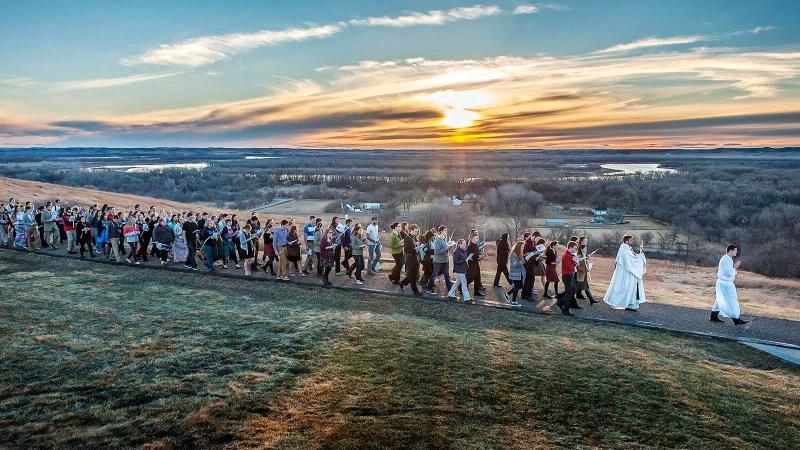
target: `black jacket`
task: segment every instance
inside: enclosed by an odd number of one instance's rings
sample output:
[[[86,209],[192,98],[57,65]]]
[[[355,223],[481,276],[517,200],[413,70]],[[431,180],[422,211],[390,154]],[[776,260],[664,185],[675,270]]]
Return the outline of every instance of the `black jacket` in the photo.
[[[501,238],[501,239],[496,242],[497,248],[497,260],[498,264],[503,263],[503,264],[507,263],[509,257],[510,251],[510,247],[508,241],[508,234],[504,233]]]
[[[195,234],[198,229],[198,227],[196,223],[192,221],[187,221],[182,224],[183,229],[187,243],[193,244],[196,239],[196,234]]]
[[[165,244],[174,242],[175,238],[173,231],[168,227],[163,225],[157,224],[153,231],[153,238],[155,242]]]
[[[417,256],[418,254],[416,248],[418,244],[417,238],[407,233],[403,241],[404,253],[407,255],[413,255]]]

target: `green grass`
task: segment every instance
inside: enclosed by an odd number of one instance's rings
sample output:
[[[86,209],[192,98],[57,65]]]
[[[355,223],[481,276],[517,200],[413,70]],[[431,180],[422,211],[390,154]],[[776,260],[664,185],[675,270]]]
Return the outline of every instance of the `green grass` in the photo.
[[[507,311],[273,283],[241,281],[102,265],[3,251],[0,262],[0,447],[146,446],[152,448],[197,446],[270,447],[569,447],[800,448],[800,370],[740,344],[620,326],[521,314]]]

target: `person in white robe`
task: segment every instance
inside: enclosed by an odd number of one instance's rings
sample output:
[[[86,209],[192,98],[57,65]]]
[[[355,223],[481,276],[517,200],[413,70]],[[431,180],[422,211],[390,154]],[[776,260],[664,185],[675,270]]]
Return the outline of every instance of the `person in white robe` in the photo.
[[[646,301],[643,281],[643,277],[646,272],[646,260],[641,244],[639,254],[635,253],[632,247],[633,237],[626,234],[623,238],[623,242],[620,246],[615,260],[616,264],[608,289],[604,296],[603,301],[615,309],[624,309],[630,311],[636,311],[641,303]]]
[[[715,322],[724,322],[719,316],[732,318],[735,325],[739,325],[749,322],[740,319],[740,308],[736,288],[734,282],[736,276],[737,270],[741,266],[741,261],[734,262],[733,258],[737,256],[738,252],[738,248],[734,245],[729,245],[726,250],[726,254],[721,257],[719,264],[716,284],[715,289],[716,298],[711,310],[711,316],[710,321]]]

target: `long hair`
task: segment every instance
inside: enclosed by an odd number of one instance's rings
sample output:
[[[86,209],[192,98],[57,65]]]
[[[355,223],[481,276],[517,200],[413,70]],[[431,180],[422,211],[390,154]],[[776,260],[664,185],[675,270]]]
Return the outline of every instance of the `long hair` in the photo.
[[[512,253],[516,254],[519,260],[522,261],[523,259],[523,253],[524,241],[517,241],[514,245],[513,250],[512,248]]]

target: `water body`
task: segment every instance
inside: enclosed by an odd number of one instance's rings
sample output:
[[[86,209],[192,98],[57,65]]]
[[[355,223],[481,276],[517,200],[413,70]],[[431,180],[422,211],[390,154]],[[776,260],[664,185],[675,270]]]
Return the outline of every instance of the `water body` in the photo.
[[[209,163],[174,163],[152,164],[128,165],[110,165],[93,167],[88,170],[101,169],[124,170],[125,172],[136,173],[153,172],[162,171],[166,169],[178,169],[201,170],[209,167]]]
[[[674,169],[662,167],[660,164],[642,163],[613,163],[609,164],[603,164],[600,166],[604,169],[622,173],[615,173],[610,175],[629,175],[639,173],[643,174],[664,173],[674,173],[678,172]]]

